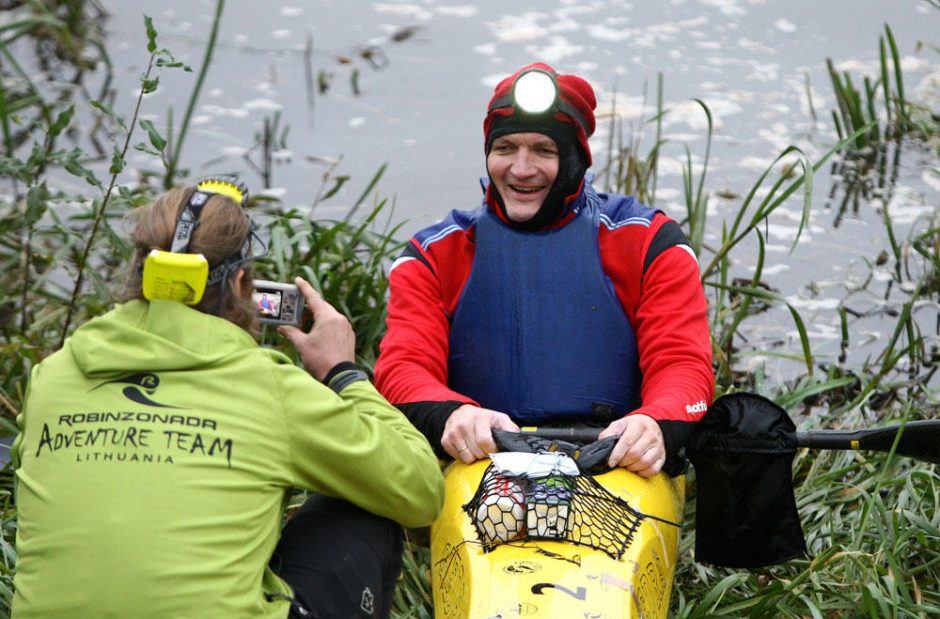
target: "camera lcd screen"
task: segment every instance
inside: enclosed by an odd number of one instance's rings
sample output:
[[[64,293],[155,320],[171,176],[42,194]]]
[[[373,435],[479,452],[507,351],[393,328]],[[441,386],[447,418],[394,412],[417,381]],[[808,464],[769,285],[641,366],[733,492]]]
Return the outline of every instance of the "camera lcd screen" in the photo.
[[[261,323],[263,324],[300,326],[305,308],[304,299],[295,285],[264,280],[253,280],[252,299]]]
[[[282,293],[278,290],[261,290],[255,289],[252,294],[253,300],[258,309],[259,315],[266,318],[280,318],[282,299]]]

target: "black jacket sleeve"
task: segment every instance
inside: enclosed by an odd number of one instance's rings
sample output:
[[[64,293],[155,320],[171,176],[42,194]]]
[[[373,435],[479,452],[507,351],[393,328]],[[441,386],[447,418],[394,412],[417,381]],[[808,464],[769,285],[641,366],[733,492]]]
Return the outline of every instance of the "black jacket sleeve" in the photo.
[[[465,403],[457,401],[450,401],[436,402],[429,401],[425,402],[416,402],[396,405],[406,417],[427,439],[435,453],[441,459],[451,459],[451,456],[444,451],[441,445],[442,436],[446,422],[454,411]]]

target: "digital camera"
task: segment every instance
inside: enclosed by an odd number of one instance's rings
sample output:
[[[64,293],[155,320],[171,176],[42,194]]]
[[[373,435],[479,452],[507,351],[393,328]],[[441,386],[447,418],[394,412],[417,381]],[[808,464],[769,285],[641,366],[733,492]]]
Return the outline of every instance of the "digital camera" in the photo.
[[[253,288],[252,297],[261,323],[276,325],[291,325],[300,327],[305,307],[304,299],[296,285],[262,280],[253,280]]]

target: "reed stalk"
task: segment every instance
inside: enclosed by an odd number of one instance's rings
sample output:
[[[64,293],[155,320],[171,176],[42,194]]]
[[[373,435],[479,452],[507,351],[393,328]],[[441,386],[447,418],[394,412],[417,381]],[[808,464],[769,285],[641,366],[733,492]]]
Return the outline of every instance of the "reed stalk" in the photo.
[[[686,165],[683,169],[683,183],[686,201],[686,223],[688,230],[688,235],[691,246],[696,255],[700,255],[705,231],[708,197],[704,190],[707,172],[711,151],[711,145],[713,130],[713,120],[710,109],[705,102],[699,99],[693,100],[702,107],[707,119],[706,142],[705,151],[697,185],[694,186],[695,173],[691,155],[688,147],[685,148],[686,158]]]
[[[78,301],[83,287],[86,269],[101,224],[105,217],[115,186],[118,176],[123,169],[123,164],[132,139],[139,115],[144,95],[152,91],[156,86],[151,77],[154,66],[160,52],[156,46],[156,32],[153,28],[151,19],[146,16],[145,21],[147,25],[149,58],[147,67],[142,78],[143,86],[136,100],[131,120],[118,156],[112,166],[108,185],[102,198],[94,209],[91,228],[79,258],[76,262],[76,270],[75,281],[67,307],[58,346],[62,346],[71,329],[71,322],[78,308]]]
[[[164,189],[170,189],[176,184],[182,155],[182,151],[188,131],[190,122],[200,96],[205,79],[208,74],[212,58],[216,45],[218,32],[225,4],[225,0],[216,0],[214,16],[204,52],[203,60],[187,105],[179,131],[175,136],[175,141],[171,153],[168,157],[163,183]]]

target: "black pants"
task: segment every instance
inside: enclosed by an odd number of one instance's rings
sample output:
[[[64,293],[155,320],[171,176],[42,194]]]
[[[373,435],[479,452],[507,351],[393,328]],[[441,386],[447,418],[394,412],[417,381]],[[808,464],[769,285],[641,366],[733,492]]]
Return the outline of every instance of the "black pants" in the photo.
[[[320,495],[310,496],[286,525],[270,562],[271,568],[293,588],[296,602],[290,617],[315,617],[321,619],[339,619],[369,617],[389,617],[396,581],[401,570],[403,543],[401,527],[397,523],[359,508],[346,501]],[[303,615],[303,608],[312,613]]]

